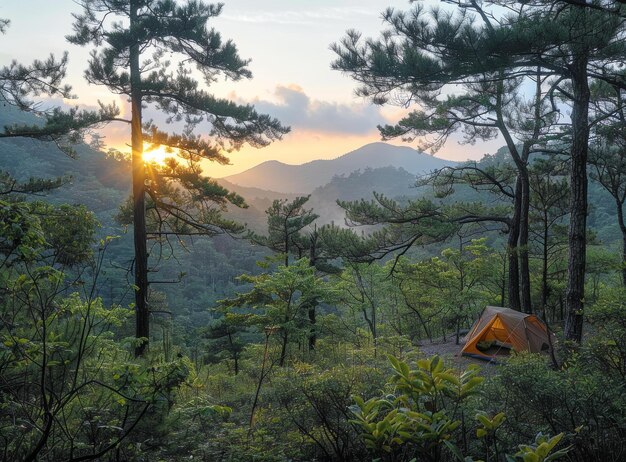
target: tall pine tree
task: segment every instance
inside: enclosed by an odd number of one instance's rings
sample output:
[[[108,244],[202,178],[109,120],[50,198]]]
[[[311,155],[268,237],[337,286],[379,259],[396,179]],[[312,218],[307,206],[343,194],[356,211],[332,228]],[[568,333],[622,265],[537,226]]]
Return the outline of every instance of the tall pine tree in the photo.
[[[384,14],[390,28],[379,40],[363,39],[359,33],[351,32],[334,50],[340,56],[332,66],[349,74],[363,86],[357,92],[377,103],[383,103],[399,95],[407,102],[419,101],[446,110],[441,90],[444,84],[470,83],[477,86],[485,82],[484,75],[491,73],[495,88],[521,78],[535,76],[537,86],[544,78],[547,94],[545,99],[558,112],[557,99],[571,107],[570,121],[558,142],[558,150],[567,143],[571,162],[568,282],[566,292],[567,315],[566,324],[566,338],[581,341],[584,299],[587,198],[587,158],[590,126],[589,121],[590,83],[597,79],[622,87],[626,86],[621,66],[626,55],[624,36],[626,30],[620,15],[606,9],[598,1],[598,9],[557,0],[505,1],[507,14],[491,8],[503,2],[471,0],[467,2],[448,2],[457,6],[459,18],[436,9],[430,18],[426,19],[422,5],[404,14],[390,9]],[[406,121],[415,129],[429,128],[426,123],[435,121],[434,130],[444,130],[448,127],[436,117],[428,121],[415,116]],[[402,135],[398,127],[380,128],[383,135]],[[467,107],[482,106],[483,100],[475,98],[463,100]],[[540,124],[531,127],[531,132],[540,134],[544,121],[536,117]],[[515,141],[502,133],[509,147],[515,146]],[[496,114],[495,122],[500,125],[501,115]],[[489,123],[491,116],[481,111]]]
[[[200,179],[196,161],[203,159],[226,163],[225,150],[239,149],[245,142],[259,148],[279,138],[289,130],[269,116],[258,114],[251,105],[240,105],[214,96],[202,88],[196,76],[203,76],[207,87],[220,76],[236,81],[251,76],[247,60],[240,58],[233,41],[224,41],[218,32],[209,27],[209,22],[221,13],[223,5],[191,0],[180,2],[169,0],[78,0],[84,12],[75,15],[74,34],[67,39],[74,44],[95,46],[85,76],[89,83],[106,86],[114,93],[128,97],[131,104],[131,119],[125,121],[131,127],[132,167],[132,215],[135,255],[134,265],[136,316],[136,338],[141,339],[136,349],[136,356],[144,353],[149,340],[148,273],[148,259],[146,217],[146,193],[150,195],[151,205],[158,214],[159,206],[174,216],[175,220],[201,232],[215,233],[215,227],[229,226],[213,208],[203,208],[195,215],[176,208],[172,200],[160,196],[156,184],[147,175],[143,157],[144,143],[155,143],[175,149],[192,167],[181,169],[170,163],[167,171],[154,173],[155,177],[186,180],[193,183],[195,191],[208,201],[215,199],[221,205],[231,202],[241,206],[241,199],[206,179]],[[142,112],[146,107],[166,113],[169,121],[185,123],[182,133],[173,135],[153,125],[144,123]],[[201,124],[207,127],[208,140],[194,133]]]

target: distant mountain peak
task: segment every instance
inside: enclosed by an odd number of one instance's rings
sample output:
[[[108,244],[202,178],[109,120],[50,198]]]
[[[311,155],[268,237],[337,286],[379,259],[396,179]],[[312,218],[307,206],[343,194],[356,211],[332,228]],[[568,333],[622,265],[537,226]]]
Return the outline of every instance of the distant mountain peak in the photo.
[[[371,168],[392,167],[401,168],[414,175],[422,174],[435,169],[454,164],[454,162],[437,158],[419,151],[407,146],[397,146],[381,142],[373,142],[332,159],[325,159],[315,160],[299,165],[287,164],[274,160],[264,162],[241,173],[225,177],[227,181],[242,186],[288,193],[298,193],[303,194],[312,192],[315,188],[325,185],[336,175],[346,175],[360,169]]]

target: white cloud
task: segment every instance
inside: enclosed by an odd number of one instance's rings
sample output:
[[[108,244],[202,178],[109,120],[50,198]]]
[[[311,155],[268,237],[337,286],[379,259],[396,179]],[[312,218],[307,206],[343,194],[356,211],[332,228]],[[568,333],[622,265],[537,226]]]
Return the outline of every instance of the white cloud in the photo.
[[[386,120],[379,107],[367,104],[345,104],[329,101],[314,100],[307,95],[302,88],[294,85],[286,86],[276,86],[274,94],[276,102],[264,100],[255,100],[254,104],[257,110],[262,113],[267,113],[277,118],[283,123],[292,127],[292,131],[303,130],[324,133],[366,134],[375,131],[378,124],[385,123]]]

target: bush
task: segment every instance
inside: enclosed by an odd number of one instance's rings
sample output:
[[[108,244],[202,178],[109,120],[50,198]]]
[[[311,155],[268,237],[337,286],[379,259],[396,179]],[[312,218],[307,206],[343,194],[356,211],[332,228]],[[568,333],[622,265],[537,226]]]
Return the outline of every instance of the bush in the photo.
[[[608,374],[587,359],[590,355],[598,358],[588,345],[583,352],[571,355],[561,370],[553,370],[547,365],[544,357],[529,354],[517,355],[500,367],[499,374],[488,387],[487,402],[504,403],[508,418],[501,434],[507,445],[518,444],[537,432],[566,433],[565,442],[571,444],[572,448],[568,456],[570,460],[585,461],[602,461],[619,460],[626,450],[625,435],[626,428],[624,382],[621,377]]]
[[[467,442],[471,424],[465,420],[466,411],[472,407],[466,405],[478,392],[483,379],[477,375],[478,370],[474,365],[461,373],[447,368],[439,357],[416,361],[417,368],[411,369],[406,363],[389,356],[394,372],[387,384],[389,392],[383,396],[366,400],[355,396],[355,405],[351,407],[354,417],[352,422],[360,428],[361,436],[372,457],[382,461],[422,461],[439,462],[455,460],[462,462],[470,462],[474,460],[468,453],[477,454],[489,461],[501,460],[501,439],[496,435],[506,418],[505,413],[497,413],[492,417],[487,413],[480,411],[475,414],[475,440]],[[534,444],[521,446],[513,456],[505,456],[509,462],[518,459],[526,461],[541,462],[555,460],[567,453],[567,448],[555,450],[563,436],[562,433],[550,439],[541,434],[536,436]]]

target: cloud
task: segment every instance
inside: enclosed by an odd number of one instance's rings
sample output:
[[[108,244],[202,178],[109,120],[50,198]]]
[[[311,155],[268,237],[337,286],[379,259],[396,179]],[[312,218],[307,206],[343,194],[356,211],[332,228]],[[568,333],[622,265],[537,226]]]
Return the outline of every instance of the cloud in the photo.
[[[365,137],[379,139],[377,125],[391,122],[397,119],[397,114],[380,107],[364,103],[347,104],[339,102],[317,100],[308,95],[301,87],[292,84],[287,86],[283,85],[276,86],[271,96],[258,97],[253,100],[243,99],[233,92],[227,95],[227,98],[239,104],[253,104],[257,112],[275,117],[284,125],[291,127],[292,132],[287,138],[306,136],[309,143],[315,137],[321,139],[343,137]],[[130,141],[128,124],[110,123],[99,132],[106,137],[105,144],[124,150]],[[183,127],[183,122],[167,123],[167,115],[150,105],[143,110],[144,123],[150,120],[166,131],[173,132],[180,131]],[[130,110],[128,102],[119,97],[117,103],[122,112],[122,117],[130,118]],[[205,121],[197,127],[196,132],[201,134],[209,131],[210,127]],[[73,101],[55,101],[48,104],[71,108]],[[82,108],[95,109],[85,105],[78,105]]]
[[[279,119],[283,124],[291,126],[293,130],[302,130],[335,134],[341,133],[352,134],[365,134],[376,131],[376,125],[387,122],[379,107],[363,104],[346,104],[334,102],[322,101],[311,99],[299,86],[291,85],[289,86],[277,86],[274,93],[277,102],[262,100],[256,100],[254,104],[258,112],[267,113]]]

